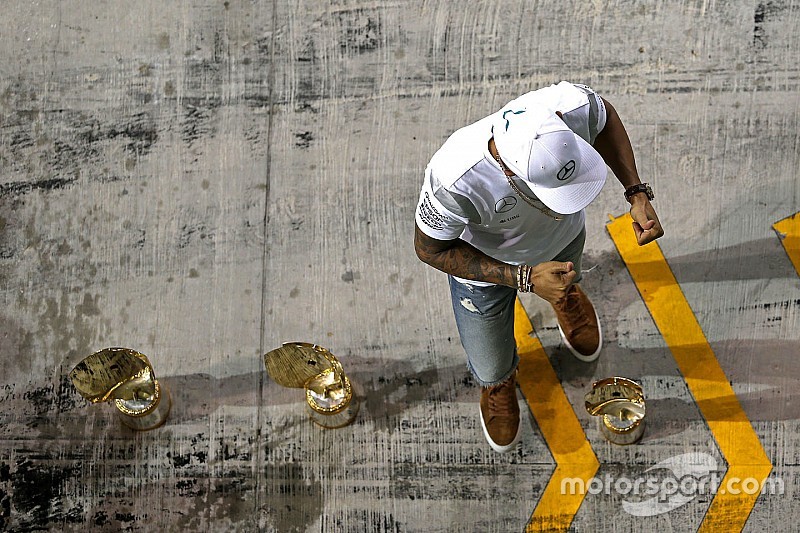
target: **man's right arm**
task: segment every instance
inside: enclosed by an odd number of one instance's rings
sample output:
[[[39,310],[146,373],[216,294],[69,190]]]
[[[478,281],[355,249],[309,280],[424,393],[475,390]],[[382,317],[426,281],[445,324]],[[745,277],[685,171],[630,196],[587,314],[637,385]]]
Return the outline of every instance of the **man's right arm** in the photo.
[[[516,267],[502,262],[490,257],[461,239],[439,240],[429,237],[415,225],[415,250],[419,259],[425,263],[441,271],[460,278],[497,284],[517,288]],[[571,262],[566,263],[551,261],[535,265],[531,275],[535,285],[533,293],[554,304],[561,302],[566,294],[566,290],[576,275]]]
[[[502,262],[490,257],[461,239],[445,240],[434,239],[428,236],[415,226],[415,250],[419,259],[425,263],[441,271],[454,276],[475,281],[482,281],[516,288],[516,267]]]

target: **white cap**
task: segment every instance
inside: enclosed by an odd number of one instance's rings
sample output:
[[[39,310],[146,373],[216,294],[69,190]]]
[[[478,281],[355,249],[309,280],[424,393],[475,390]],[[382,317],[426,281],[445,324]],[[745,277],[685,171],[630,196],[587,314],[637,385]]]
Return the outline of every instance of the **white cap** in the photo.
[[[529,108],[517,99],[506,105],[493,119],[493,134],[498,154],[507,167],[528,184],[532,191],[547,207],[560,214],[573,214],[584,208],[600,193],[607,175],[606,165],[599,153],[581,137],[573,132],[554,112],[538,106]]]

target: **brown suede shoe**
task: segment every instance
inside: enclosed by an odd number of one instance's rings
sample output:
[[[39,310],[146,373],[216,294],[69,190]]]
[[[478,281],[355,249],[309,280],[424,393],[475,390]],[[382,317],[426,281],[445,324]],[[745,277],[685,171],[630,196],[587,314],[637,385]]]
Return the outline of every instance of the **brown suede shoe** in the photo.
[[[487,440],[491,447],[496,451],[502,453],[512,449],[516,444],[520,435],[520,412],[516,392],[515,372],[510,378],[501,384],[490,387],[481,388],[480,410],[482,427]]]
[[[558,321],[558,327],[565,344],[576,358],[585,362],[594,361],[599,355],[602,345],[602,334],[599,320],[590,300],[577,284],[572,284],[568,290],[565,300],[559,306],[553,305]]]

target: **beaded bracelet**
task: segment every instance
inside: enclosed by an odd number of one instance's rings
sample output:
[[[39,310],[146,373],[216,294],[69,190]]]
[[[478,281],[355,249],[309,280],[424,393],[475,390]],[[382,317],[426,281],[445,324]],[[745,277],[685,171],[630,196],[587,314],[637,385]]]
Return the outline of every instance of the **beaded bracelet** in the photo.
[[[517,266],[517,287],[519,292],[534,292],[535,287],[534,286],[531,274],[532,272],[532,267],[528,265],[521,265]]]

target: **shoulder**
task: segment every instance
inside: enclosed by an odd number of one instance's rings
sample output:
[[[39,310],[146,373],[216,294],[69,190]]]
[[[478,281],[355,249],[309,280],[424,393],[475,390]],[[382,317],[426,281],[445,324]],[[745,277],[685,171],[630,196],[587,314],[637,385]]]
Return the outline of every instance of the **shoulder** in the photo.
[[[491,136],[491,121],[493,114],[479,121],[459,129],[453,133],[433,156],[428,165],[427,172],[435,175],[438,181],[445,187],[450,187],[483,159],[487,144]]]
[[[548,105],[562,114],[562,120],[577,134],[586,140],[589,144],[593,144],[599,132],[603,130],[606,122],[606,109],[602,98],[588,85],[563,81],[558,84],[549,87],[551,100]]]
[[[545,93],[550,101],[551,105],[556,106],[560,111],[565,112],[582,107],[588,104],[592,101],[596,101],[599,97],[595,91],[589,86],[582,84],[565,81],[560,82],[545,89]]]

